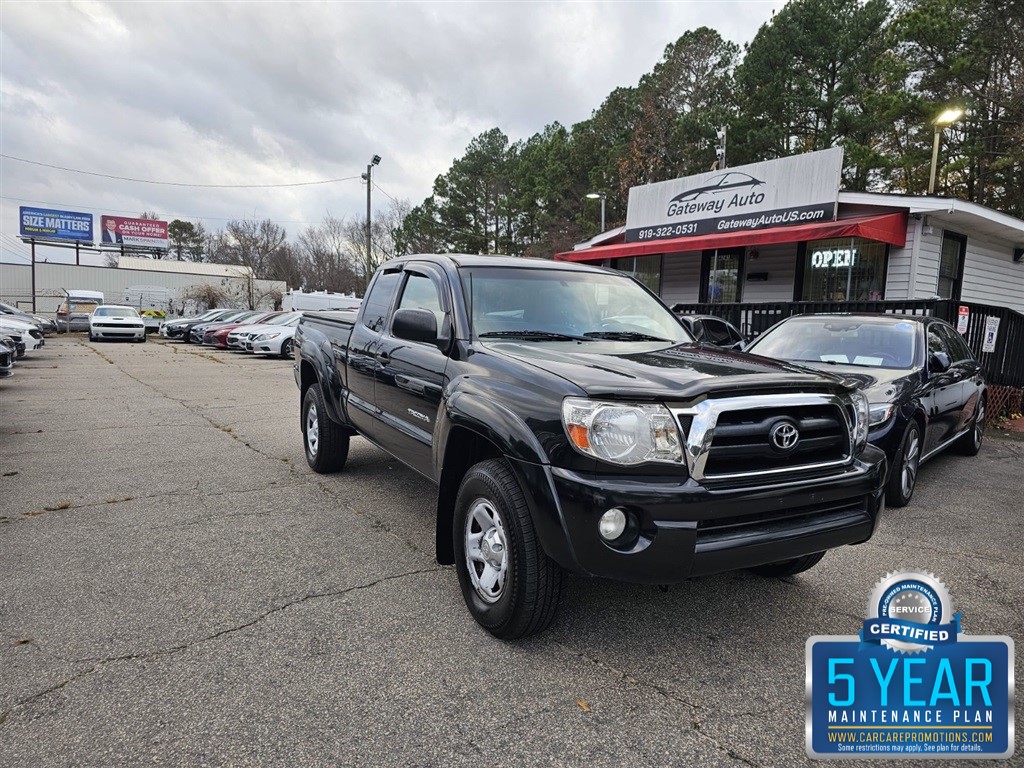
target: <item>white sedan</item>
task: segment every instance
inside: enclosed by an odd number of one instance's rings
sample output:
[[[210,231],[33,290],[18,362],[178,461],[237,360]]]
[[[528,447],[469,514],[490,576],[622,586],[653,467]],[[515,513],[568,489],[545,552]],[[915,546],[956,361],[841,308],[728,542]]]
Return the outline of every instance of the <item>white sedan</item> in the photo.
[[[281,326],[287,326],[301,316],[302,312],[287,312],[276,316],[264,323],[243,325],[233,329],[229,332],[226,342],[229,350],[252,352],[251,340],[255,337],[268,332],[279,330]]]
[[[110,305],[100,305],[93,310],[89,317],[89,341],[95,341],[109,339],[127,339],[139,342],[146,342],[146,330],[144,322],[136,309],[130,306]]]
[[[29,352],[38,349],[44,345],[43,333],[32,323],[19,320],[10,316],[5,315],[0,318],[0,334],[16,338],[25,344],[25,351]]]
[[[247,349],[251,343],[251,349],[255,354],[278,355],[285,357],[290,357],[292,353],[292,340],[301,317],[301,313],[296,313],[294,317],[289,318],[286,322],[277,326],[267,327],[262,330],[251,333],[246,343]]]

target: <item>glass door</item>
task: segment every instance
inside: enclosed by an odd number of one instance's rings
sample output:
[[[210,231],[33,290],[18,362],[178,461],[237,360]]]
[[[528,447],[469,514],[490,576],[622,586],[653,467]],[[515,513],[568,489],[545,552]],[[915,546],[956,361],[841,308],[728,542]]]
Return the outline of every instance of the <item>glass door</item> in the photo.
[[[700,301],[707,303],[735,303],[741,301],[741,293],[744,257],[744,248],[736,249],[703,251]]]

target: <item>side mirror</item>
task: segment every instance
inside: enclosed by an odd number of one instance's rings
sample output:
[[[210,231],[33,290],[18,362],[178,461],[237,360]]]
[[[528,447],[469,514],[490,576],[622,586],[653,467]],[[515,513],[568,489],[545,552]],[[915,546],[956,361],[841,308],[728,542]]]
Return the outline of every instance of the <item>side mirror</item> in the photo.
[[[425,309],[408,308],[395,310],[392,325],[392,334],[398,338],[431,344],[438,344],[438,330],[436,317],[432,311]]]
[[[929,371],[932,373],[943,373],[949,370],[951,363],[949,356],[943,352],[936,352],[929,355]]]

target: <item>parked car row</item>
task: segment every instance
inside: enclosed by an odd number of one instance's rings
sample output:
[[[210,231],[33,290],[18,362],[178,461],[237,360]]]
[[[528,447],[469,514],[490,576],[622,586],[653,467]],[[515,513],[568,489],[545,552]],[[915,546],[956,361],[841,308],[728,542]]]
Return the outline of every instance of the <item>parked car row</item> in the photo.
[[[292,339],[303,312],[265,311],[253,311],[226,309],[208,310],[197,317],[166,321],[160,324],[159,333],[165,338],[222,349],[265,355],[289,357],[292,353]]]
[[[56,328],[54,322],[43,317],[26,312],[8,304],[0,303],[0,378],[6,378],[13,375],[17,361],[43,347],[45,343],[45,334],[55,332]]]

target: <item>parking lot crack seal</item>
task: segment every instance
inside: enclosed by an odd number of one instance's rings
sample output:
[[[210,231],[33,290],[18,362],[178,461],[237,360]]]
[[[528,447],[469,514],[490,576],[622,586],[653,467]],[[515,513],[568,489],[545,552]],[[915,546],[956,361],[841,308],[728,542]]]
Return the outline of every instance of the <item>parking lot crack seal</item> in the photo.
[[[752,768],[762,768],[758,764],[751,761],[738,754],[734,749],[724,744],[717,738],[704,730],[702,722],[696,715],[705,709],[665,687],[652,682],[642,680],[619,668],[586,653],[572,648],[561,642],[555,640],[555,645],[559,646],[563,651],[602,669],[612,673],[624,682],[635,687],[651,690],[661,696],[684,706],[691,710],[690,717],[690,724],[694,733],[708,741],[730,758]],[[754,716],[756,713],[743,713]]]
[[[198,409],[191,406],[188,400],[175,398],[164,392],[151,383],[140,378],[125,368],[105,356],[99,351],[79,340],[78,343],[116,366],[125,376],[155,393],[162,398],[169,400],[178,404],[190,413],[203,419],[212,426],[230,436],[261,457],[277,461],[278,457],[265,453],[234,433],[232,429],[218,423]],[[203,357],[223,365],[225,362],[206,353],[191,353],[194,357]],[[290,467],[292,473],[297,474],[295,469]]]
[[[0,713],[0,728],[15,710],[29,705],[46,696],[62,689],[71,683],[98,672],[106,665],[118,662],[146,661],[174,655],[255,626],[269,617],[294,606],[316,599],[328,597],[339,597],[355,592],[367,590],[386,583],[419,575],[440,573],[447,569],[440,567],[433,567],[413,570],[382,577],[370,582],[322,592],[312,592],[302,595],[270,609],[241,624],[224,629],[190,642],[143,653],[134,653],[105,657],[95,657],[72,660],[73,664],[92,664],[89,668],[75,674],[43,690],[21,699],[8,709]]]

